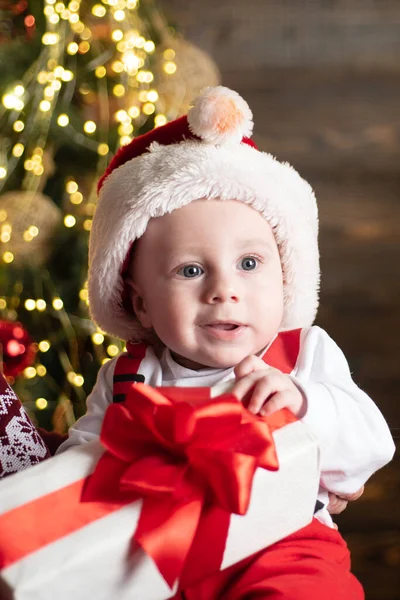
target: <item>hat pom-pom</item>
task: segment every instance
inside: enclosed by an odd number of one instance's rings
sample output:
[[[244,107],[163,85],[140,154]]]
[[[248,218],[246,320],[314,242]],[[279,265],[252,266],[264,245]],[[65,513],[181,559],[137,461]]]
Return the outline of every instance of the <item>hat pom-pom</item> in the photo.
[[[252,113],[247,103],[238,93],[223,86],[207,87],[203,92],[195,101],[193,106],[189,111],[187,117],[190,130],[197,136],[207,143],[218,145],[232,142],[240,143],[243,137],[250,137],[253,129]]]

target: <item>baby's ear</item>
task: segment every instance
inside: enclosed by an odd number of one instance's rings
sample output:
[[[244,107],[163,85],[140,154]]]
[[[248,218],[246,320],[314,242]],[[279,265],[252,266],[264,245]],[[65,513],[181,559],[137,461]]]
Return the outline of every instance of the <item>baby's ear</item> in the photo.
[[[131,277],[127,277],[124,281],[126,288],[128,294],[131,301],[132,307],[136,317],[137,317],[141,324],[146,330],[152,328],[152,322],[149,314],[147,310],[147,306],[140,287]]]

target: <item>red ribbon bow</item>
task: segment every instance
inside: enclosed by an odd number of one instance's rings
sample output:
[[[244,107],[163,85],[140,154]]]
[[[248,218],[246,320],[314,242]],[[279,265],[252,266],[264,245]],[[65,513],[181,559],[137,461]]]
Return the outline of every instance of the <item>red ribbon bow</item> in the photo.
[[[174,401],[167,397],[169,390],[163,387],[163,394],[147,385],[134,384],[124,403],[111,405],[106,412],[100,439],[106,449],[85,489],[83,500],[110,501],[144,498],[141,514],[133,539],[151,556],[165,580],[171,587],[176,579],[188,572],[187,562],[195,564],[199,553],[193,547],[204,539],[204,527],[212,527],[214,555],[205,562],[215,562],[218,569],[222,559],[231,513],[245,514],[249,505],[253,476],[258,467],[275,470],[279,467],[270,426],[265,419],[249,413],[233,395],[226,394],[198,406],[186,401]],[[287,410],[278,412],[280,422],[272,428],[291,422],[293,418]],[[188,396],[196,390],[186,390]]]

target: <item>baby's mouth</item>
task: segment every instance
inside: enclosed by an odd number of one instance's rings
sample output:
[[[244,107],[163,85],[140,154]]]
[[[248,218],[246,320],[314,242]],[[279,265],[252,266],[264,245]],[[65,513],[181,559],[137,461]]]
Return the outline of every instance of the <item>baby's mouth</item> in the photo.
[[[248,327],[236,321],[214,321],[202,325],[203,330],[210,336],[214,339],[223,342],[232,342],[240,339]]]
[[[236,329],[241,326],[237,323],[231,322],[216,322],[212,323],[208,323],[204,326],[207,327],[219,330],[227,331],[231,331]]]

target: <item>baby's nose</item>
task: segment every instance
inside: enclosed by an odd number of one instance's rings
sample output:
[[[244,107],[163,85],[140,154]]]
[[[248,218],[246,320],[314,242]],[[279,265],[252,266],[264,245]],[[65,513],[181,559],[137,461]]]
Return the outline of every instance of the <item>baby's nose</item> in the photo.
[[[213,278],[210,282],[208,288],[206,292],[206,302],[213,304],[219,303],[230,302],[235,303],[239,301],[239,295],[237,287],[232,280],[228,277],[219,277],[217,278]]]

